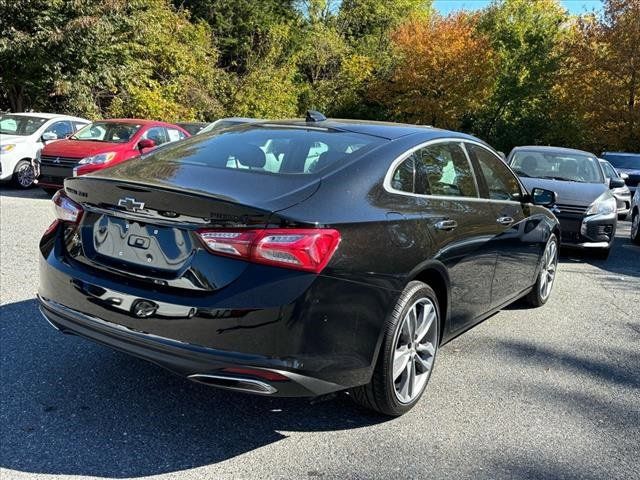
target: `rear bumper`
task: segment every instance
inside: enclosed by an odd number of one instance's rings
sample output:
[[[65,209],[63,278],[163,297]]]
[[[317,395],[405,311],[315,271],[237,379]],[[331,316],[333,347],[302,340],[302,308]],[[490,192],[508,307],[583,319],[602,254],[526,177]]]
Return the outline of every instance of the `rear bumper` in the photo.
[[[273,362],[272,366],[266,358],[254,358],[249,361],[246,355],[214,350],[132,330],[68,308],[51,300],[38,296],[41,313],[50,325],[64,333],[78,335],[161,366],[177,374],[205,384],[252,393],[279,396],[316,396],[347,388],[341,385],[281,369],[280,362]],[[259,370],[280,375],[288,379],[275,381],[253,376],[226,372],[225,369],[248,365]],[[262,365],[256,368],[255,364]]]
[[[594,215],[583,217],[568,217],[558,216],[561,226],[562,234],[561,245],[570,247],[585,249],[593,249],[610,248],[614,241],[617,224],[617,219],[618,211],[617,213],[602,215]]]
[[[133,282],[123,281],[103,272],[91,271],[61,255],[62,242],[55,233],[41,242],[39,299],[42,313],[49,322],[61,331],[78,335],[155,363],[185,377],[208,384],[216,384],[208,376],[239,377],[226,373],[224,369],[253,368],[278,373],[288,380],[272,382],[241,374],[240,379],[267,383],[269,391],[249,391],[277,396],[316,396],[365,384],[370,380],[379,348],[383,322],[400,292],[333,277],[294,274],[265,266],[252,266],[231,285],[210,294],[173,293],[143,288]],[[146,319],[134,315],[134,304],[142,300],[153,302],[157,308],[156,313]]]

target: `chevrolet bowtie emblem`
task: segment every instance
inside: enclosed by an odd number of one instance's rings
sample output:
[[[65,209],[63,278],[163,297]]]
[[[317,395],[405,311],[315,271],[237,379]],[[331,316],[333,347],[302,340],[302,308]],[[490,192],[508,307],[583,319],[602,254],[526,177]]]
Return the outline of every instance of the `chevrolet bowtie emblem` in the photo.
[[[118,206],[124,208],[129,211],[133,212],[140,211],[144,209],[145,203],[137,201],[131,197],[125,197],[118,200]]]

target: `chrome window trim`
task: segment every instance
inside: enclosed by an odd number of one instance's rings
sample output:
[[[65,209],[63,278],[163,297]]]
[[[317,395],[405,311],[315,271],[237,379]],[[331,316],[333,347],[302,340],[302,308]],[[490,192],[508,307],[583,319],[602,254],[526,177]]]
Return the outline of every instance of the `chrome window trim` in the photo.
[[[479,201],[483,202],[490,201],[490,199],[481,198],[475,170],[472,165],[464,144],[465,141],[482,146],[480,142],[453,137],[444,137],[426,141],[407,150],[400,155],[393,161],[388,169],[383,182],[383,187],[388,193],[419,198],[427,198],[453,200]],[[414,153],[422,148],[439,143],[455,143],[460,144],[471,170],[476,188],[477,197],[436,195],[424,194],[419,194],[393,189],[391,182],[394,172],[401,163],[406,160]]]

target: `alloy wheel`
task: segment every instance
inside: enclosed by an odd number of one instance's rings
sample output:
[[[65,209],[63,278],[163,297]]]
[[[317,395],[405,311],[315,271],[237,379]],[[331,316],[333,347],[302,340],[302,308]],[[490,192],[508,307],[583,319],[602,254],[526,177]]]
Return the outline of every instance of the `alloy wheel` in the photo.
[[[638,231],[640,227],[640,213],[636,213],[632,218],[631,233],[632,238],[636,237],[638,235]]]
[[[553,237],[548,243],[542,258],[540,290],[540,296],[544,301],[548,298],[551,292],[555,278],[558,259],[558,254],[557,243]]]
[[[26,163],[20,165],[15,173],[16,173],[16,178],[17,182],[22,188],[26,188],[30,187],[33,183],[35,178],[34,172],[32,166]]]
[[[437,311],[431,300],[427,298],[420,298],[410,307],[399,326],[394,339],[393,378],[395,395],[401,403],[409,403],[420,395],[426,384],[434,362],[437,343]]]

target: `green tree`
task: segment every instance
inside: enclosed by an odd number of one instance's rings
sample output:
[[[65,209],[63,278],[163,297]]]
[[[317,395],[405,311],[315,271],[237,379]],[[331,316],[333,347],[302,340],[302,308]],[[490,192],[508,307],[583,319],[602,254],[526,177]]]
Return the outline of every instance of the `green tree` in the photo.
[[[175,7],[186,8],[191,12],[194,18],[206,21],[210,26],[220,52],[220,66],[242,73],[246,70],[249,59],[254,59],[254,52],[264,47],[263,43],[268,42],[272,27],[293,22],[299,18],[299,13],[295,5],[296,0],[174,0]]]
[[[224,74],[216,68],[217,52],[212,44],[210,30],[205,23],[191,23],[187,12],[175,10],[167,0],[114,0],[106,2],[52,0],[40,3],[27,0],[17,0],[1,10],[3,32],[0,41],[0,65],[2,69],[2,86],[12,110],[32,108],[73,113],[90,117],[110,115],[142,116],[167,119],[215,117],[223,111],[221,98],[224,93]]]
[[[496,2],[483,12],[479,29],[491,39],[491,46],[497,57],[498,65],[493,92],[486,106],[474,120],[473,131],[494,143],[498,147],[505,150],[519,144],[542,141],[550,128],[549,117],[552,105],[551,93],[561,64],[561,51],[559,47],[564,34],[563,24],[569,19],[557,0],[502,0]]]

